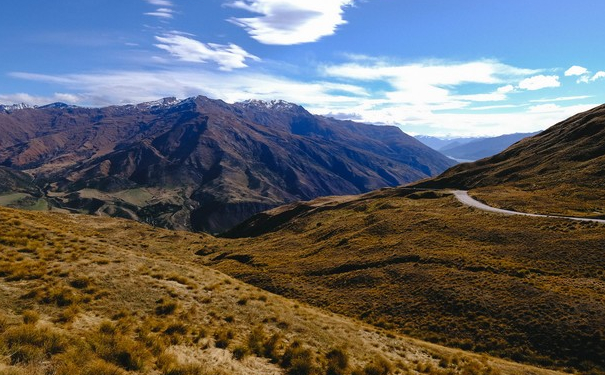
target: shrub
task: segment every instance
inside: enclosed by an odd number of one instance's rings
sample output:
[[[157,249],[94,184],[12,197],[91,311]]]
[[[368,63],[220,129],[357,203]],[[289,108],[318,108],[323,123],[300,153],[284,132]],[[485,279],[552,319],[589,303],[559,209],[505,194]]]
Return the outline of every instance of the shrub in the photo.
[[[89,278],[83,277],[78,277],[70,281],[70,285],[75,288],[78,289],[83,289],[88,288],[91,284],[91,282]]]
[[[332,350],[326,354],[327,364],[326,375],[344,375],[348,367],[348,354],[343,349],[337,348]]]
[[[82,371],[82,375],[126,375],[125,371],[115,365],[99,359],[93,361],[86,365]]]
[[[21,363],[28,363],[43,360],[61,352],[65,351],[68,345],[68,340],[63,336],[47,328],[37,328],[32,325],[21,325],[7,330],[3,335],[4,343],[10,351],[10,359],[12,364]]]
[[[289,375],[306,375],[313,374],[317,372],[314,361],[313,354],[308,348],[304,348],[298,340],[295,340],[286,350],[282,358],[281,366],[286,369]]]
[[[230,330],[223,328],[222,328],[215,332],[214,336],[215,342],[215,346],[218,348],[222,348],[224,349],[228,347],[229,343],[233,338],[233,332]]]
[[[248,356],[248,348],[242,345],[238,346],[233,349],[233,357],[238,360],[239,360],[243,359],[247,354]]]
[[[72,305],[62,311],[61,312],[57,320],[58,322],[67,323],[73,322],[73,321],[77,316],[80,311],[80,310],[76,305]]]
[[[178,307],[178,303],[175,301],[161,299],[157,302],[160,304],[156,307],[155,311],[157,315],[169,315],[175,313]]]
[[[253,329],[248,337],[248,342],[247,342],[249,350],[256,355],[262,357],[270,358],[273,362],[277,362],[279,355],[278,357],[277,351],[281,337],[277,334],[272,335],[271,337],[267,338],[262,327],[258,326]]]
[[[38,312],[31,310],[24,310],[22,314],[24,324],[36,324],[38,321],[40,317]]]
[[[128,371],[135,371],[144,369],[147,362],[151,356],[144,346],[128,337],[123,335],[109,322],[103,322],[99,328],[98,332],[92,335],[89,339],[89,343],[92,349],[99,357],[108,362],[110,362]]]
[[[377,356],[372,363],[366,365],[363,370],[365,375],[386,375],[392,372],[392,366],[390,362],[383,357]]]
[[[250,333],[248,337],[248,347],[251,352],[258,356],[265,356],[264,349],[263,345],[266,338],[262,327],[258,326],[253,329]]]
[[[201,375],[206,374],[205,368],[198,364],[180,364],[175,356],[169,353],[162,353],[158,358],[157,362],[157,366],[160,371],[162,375]]]

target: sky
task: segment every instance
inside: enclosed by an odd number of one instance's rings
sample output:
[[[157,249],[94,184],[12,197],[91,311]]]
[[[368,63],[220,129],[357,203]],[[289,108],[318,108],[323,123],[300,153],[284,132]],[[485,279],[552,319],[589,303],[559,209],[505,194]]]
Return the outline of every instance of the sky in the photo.
[[[605,51],[603,47],[605,2],[599,0],[346,0],[23,0],[3,2],[0,14],[0,103],[42,105],[56,102],[93,107],[146,102],[173,96],[181,99],[201,95],[231,103],[251,99],[272,100],[281,99],[302,105],[312,113],[376,124],[396,125],[411,135],[458,136],[485,136],[542,130],[574,114],[605,103]]]

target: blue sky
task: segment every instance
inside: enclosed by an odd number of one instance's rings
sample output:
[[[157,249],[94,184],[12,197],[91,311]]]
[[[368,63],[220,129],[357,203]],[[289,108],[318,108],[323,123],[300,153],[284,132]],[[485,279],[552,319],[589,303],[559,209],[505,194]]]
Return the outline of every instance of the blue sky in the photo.
[[[410,134],[449,135],[490,135],[541,130],[576,113],[605,102],[605,51],[603,47],[605,2],[596,0],[331,0],[22,0],[4,2],[0,16],[0,31],[4,37],[0,49],[0,104],[24,103],[40,105],[58,101],[85,106],[99,106],[150,101],[171,95],[179,98],[200,95],[232,102],[250,99],[282,99],[300,104],[314,113],[372,123],[397,125]]]

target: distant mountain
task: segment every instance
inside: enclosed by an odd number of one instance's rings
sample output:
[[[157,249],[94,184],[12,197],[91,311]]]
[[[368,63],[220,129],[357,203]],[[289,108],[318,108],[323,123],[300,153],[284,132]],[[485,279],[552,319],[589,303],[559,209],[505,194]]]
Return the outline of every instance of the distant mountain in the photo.
[[[428,136],[416,136],[415,138],[430,147],[459,162],[473,161],[497,154],[513,144],[524,138],[538,134],[537,131],[532,133],[518,133],[510,134],[494,137],[470,137],[448,138],[443,138]]]
[[[438,137],[423,135],[419,135],[414,137],[424,144],[437,151],[441,149],[449,146],[460,145],[479,139],[478,137]]]
[[[538,134],[538,132],[531,133],[517,133],[504,135],[496,137],[480,138],[474,139],[467,142],[457,143],[452,143],[439,149],[440,152],[450,157],[460,161],[463,160],[468,160],[473,161],[494,155],[504,150],[513,144],[525,138]]]
[[[76,211],[125,217],[171,228],[216,232],[224,230],[263,210],[296,200],[305,200],[327,195],[356,194],[383,187],[403,184],[438,174],[453,164],[451,160],[425,146],[395,127],[369,125],[312,115],[300,106],[282,101],[248,101],[232,105],[200,96],[183,100],[168,98],[155,102],[102,108],[79,108],[59,103],[37,108],[19,107],[0,110],[0,165],[27,172],[37,178],[52,205]]]
[[[512,184],[520,186],[532,186],[532,189],[542,189],[567,184],[602,190],[605,167],[605,104],[593,109],[576,115],[551,127],[538,135],[524,139],[498,154],[472,163],[462,164],[451,168],[437,177],[422,184],[428,186],[436,186],[466,188]]]

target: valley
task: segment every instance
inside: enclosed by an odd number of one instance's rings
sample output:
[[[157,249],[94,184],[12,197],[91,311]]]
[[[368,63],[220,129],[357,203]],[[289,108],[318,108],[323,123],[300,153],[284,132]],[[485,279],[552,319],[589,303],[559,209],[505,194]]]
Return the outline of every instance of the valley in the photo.
[[[188,165],[206,160],[203,136],[186,146],[197,126],[186,120],[179,126],[158,127],[150,141],[108,146],[64,165],[65,156],[25,164],[40,141],[29,141],[18,148],[31,150],[22,154],[5,147],[4,156],[13,153],[2,168],[2,203],[31,210],[0,209],[3,229],[0,233],[0,280],[4,315],[0,329],[0,369],[17,373],[98,374],[343,374],[348,375],[399,374],[541,374],[561,372],[605,374],[605,276],[603,223],[601,218],[600,146],[603,106],[576,116],[489,158],[452,167],[437,177],[424,178],[417,169],[401,187],[355,188],[348,194],[332,196],[322,189],[304,197],[321,197],[279,205],[273,188],[289,180],[299,192],[348,183],[372,183],[413,167],[388,161],[381,165],[393,172],[375,174],[381,158],[418,160],[401,145],[409,140],[398,131],[311,117],[302,122],[290,113],[305,110],[283,102],[247,102],[234,107],[200,97],[156,109],[180,118],[205,113],[224,121],[234,114],[245,121],[231,124],[234,137],[227,142],[233,155],[253,155],[257,144],[238,127],[244,125],[288,140],[312,155],[300,136],[303,132],[315,146],[326,136],[337,148],[343,145],[331,126],[347,126],[380,140],[381,154],[372,161],[362,148],[345,151],[346,169],[321,167],[322,157],[300,166],[294,180],[282,162],[294,156],[275,152],[241,182],[241,165],[221,156],[216,173]],[[163,229],[159,227],[190,229],[194,219],[208,220],[228,230],[219,235]],[[220,207],[205,198],[211,190],[234,201]],[[246,204],[261,212],[249,217],[229,214],[228,206],[239,212]],[[106,108],[102,111],[132,111],[146,117],[149,104],[142,108]],[[591,153],[569,154],[578,144],[591,145]],[[289,135],[278,129],[286,124],[297,134]],[[316,176],[317,168],[338,178]],[[21,160],[24,170],[16,170],[13,162]],[[97,217],[73,213],[95,213]]]

